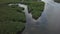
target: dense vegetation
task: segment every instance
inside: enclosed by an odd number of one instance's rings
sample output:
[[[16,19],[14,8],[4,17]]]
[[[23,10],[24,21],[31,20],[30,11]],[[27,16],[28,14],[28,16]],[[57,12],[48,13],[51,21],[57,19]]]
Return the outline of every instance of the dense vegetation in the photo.
[[[10,7],[7,5],[3,5],[5,4],[1,5],[0,6],[0,34],[6,34],[4,33],[8,34],[11,33],[9,34],[14,34],[12,32],[16,33],[16,32],[20,30],[21,32],[21,30],[24,26],[25,21],[25,17],[24,13],[20,11],[19,13],[18,10],[20,10],[19,7],[15,7],[17,6],[13,7],[15,6]]]
[[[13,3],[18,3],[22,0],[0,0],[0,34],[16,34],[17,31],[21,31],[24,26],[25,26],[26,20],[24,12],[22,10],[24,9],[17,7],[19,6],[11,6],[11,7],[7,5],[12,2]],[[38,2],[34,1],[36,2],[21,2],[24,4],[28,5],[29,9],[29,12],[30,10],[33,16],[33,18],[37,19],[41,14],[44,8],[43,9],[44,3],[42,2]]]
[[[60,3],[60,0],[54,0],[55,2]]]
[[[42,2],[30,2],[32,3],[27,3],[27,4],[29,7],[30,13],[31,13],[33,18],[36,19],[38,19],[40,16],[44,8],[42,7],[44,7],[44,3]]]

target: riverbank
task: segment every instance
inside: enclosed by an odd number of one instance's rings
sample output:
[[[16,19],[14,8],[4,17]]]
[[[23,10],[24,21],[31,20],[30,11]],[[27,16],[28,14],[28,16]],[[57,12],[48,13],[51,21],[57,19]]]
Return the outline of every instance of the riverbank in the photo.
[[[10,3],[12,2],[10,2],[11,0],[9,1],[10,0],[4,1],[0,0],[0,25],[1,23],[0,28],[0,34],[16,34],[17,31],[21,31],[24,26],[25,26],[26,20],[24,13],[23,11],[22,13],[23,8],[19,8],[18,6],[14,6],[14,5],[10,7],[10,6],[7,5]],[[36,18],[40,16],[42,11],[43,11],[44,8],[43,7],[44,3],[42,2],[34,2],[28,3],[30,2],[26,2],[22,3],[25,4],[29,6],[29,12],[30,10],[33,15],[33,18]],[[16,2],[13,0],[12,1],[13,4],[14,3],[18,2],[19,3],[17,0],[16,1]]]

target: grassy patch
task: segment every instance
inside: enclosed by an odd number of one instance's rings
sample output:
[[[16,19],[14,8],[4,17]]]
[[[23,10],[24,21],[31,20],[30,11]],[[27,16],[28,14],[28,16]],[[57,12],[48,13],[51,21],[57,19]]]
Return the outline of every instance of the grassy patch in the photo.
[[[25,21],[26,23],[24,12],[22,12],[22,9],[16,6],[12,6],[10,7],[6,4],[1,4],[0,7],[0,34],[16,34],[17,31],[21,31],[24,26],[25,26]]]
[[[32,16],[34,19],[38,19],[41,15],[41,14],[43,11],[44,7],[44,3],[42,2],[34,2],[30,4],[29,7],[31,11],[32,15]]]
[[[24,2],[24,4],[28,5],[29,9],[29,13],[31,13],[33,18],[36,19],[37,19],[41,16],[41,12],[42,13],[44,9],[44,4],[46,3],[42,2]]]

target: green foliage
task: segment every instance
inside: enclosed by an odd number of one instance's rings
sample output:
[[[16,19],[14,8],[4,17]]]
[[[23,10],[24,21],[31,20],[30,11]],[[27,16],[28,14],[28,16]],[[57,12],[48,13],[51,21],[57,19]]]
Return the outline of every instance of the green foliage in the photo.
[[[5,22],[1,22],[0,25],[0,34],[16,34],[17,31],[22,31],[20,30],[24,27],[24,23],[20,22],[16,22],[9,21]]]
[[[24,4],[28,5],[29,9],[29,10],[32,14],[34,16],[31,16],[35,19],[39,19],[37,18],[40,17],[42,12],[43,12],[44,8],[44,2],[24,2]]]
[[[4,3],[15,2],[20,2],[22,0],[0,0],[0,3]]]
[[[24,21],[25,21],[25,16],[23,12],[22,13],[22,9],[20,9],[20,8],[16,6],[12,6],[10,7],[6,5],[7,6],[3,6],[1,7],[0,5],[0,10],[1,8],[0,13],[0,20],[3,21],[7,21],[5,20],[12,21],[21,21],[19,20]],[[18,12],[19,9],[20,12]]]
[[[30,9],[33,9],[31,12],[33,16],[31,16],[35,19],[39,19],[37,18],[40,17],[42,12],[43,12],[44,7],[44,3],[42,2],[36,2],[32,3],[31,5],[28,5],[32,8]]]
[[[54,0],[55,2],[60,3],[60,0]]]
[[[1,4],[0,7],[0,34],[16,34],[17,31],[21,31],[24,26],[25,26],[25,21],[26,23],[24,12],[22,12],[22,9],[16,6],[11,6],[11,7],[6,4]]]
[[[16,34],[17,31],[21,31],[22,29],[25,25],[26,20],[25,15],[25,14],[22,10],[24,9],[20,7],[20,9],[18,6],[14,6],[14,5],[10,7],[9,5],[8,7],[8,3],[12,3],[10,2],[15,3],[17,2],[18,3],[21,1],[19,0],[0,0],[0,34]],[[29,9],[29,11],[30,9],[33,16],[33,18],[37,19],[41,14],[44,8],[42,7],[44,7],[44,3],[42,2],[24,2],[22,3],[28,5]]]

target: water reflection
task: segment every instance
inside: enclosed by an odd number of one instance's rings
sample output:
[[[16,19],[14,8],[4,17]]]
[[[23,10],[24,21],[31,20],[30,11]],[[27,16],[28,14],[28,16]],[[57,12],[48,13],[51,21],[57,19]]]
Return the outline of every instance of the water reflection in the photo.
[[[45,3],[44,11],[41,16],[41,18],[40,16],[38,20],[35,21],[37,22],[33,21],[33,19],[31,15],[30,17],[28,13],[27,17],[28,15],[29,17],[27,19],[26,27],[25,31],[29,34],[60,34],[60,22],[59,24],[60,20],[60,4],[56,3],[52,0],[43,0]],[[24,34],[25,34],[25,33],[24,32]]]
[[[24,9],[25,14],[26,18],[26,22],[25,29],[23,33],[24,34],[60,34],[60,22],[59,24],[60,20],[60,4],[56,3],[51,0],[43,0],[45,3],[44,11],[43,11],[41,16],[36,20],[33,19],[31,13],[28,13],[28,6],[23,4],[19,4],[18,3],[19,7],[23,7]]]

